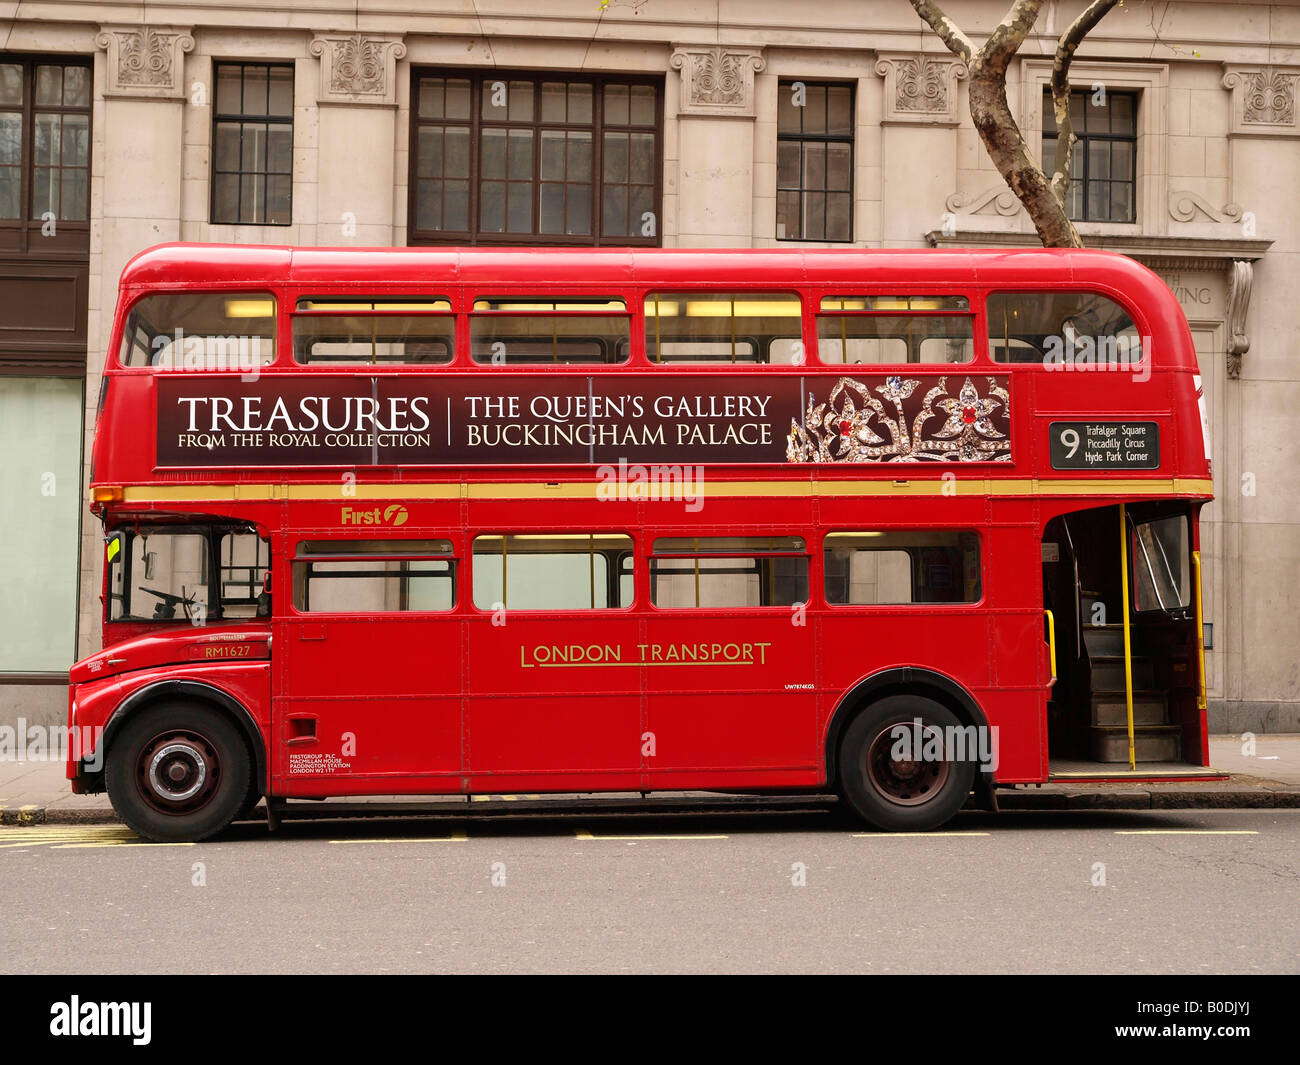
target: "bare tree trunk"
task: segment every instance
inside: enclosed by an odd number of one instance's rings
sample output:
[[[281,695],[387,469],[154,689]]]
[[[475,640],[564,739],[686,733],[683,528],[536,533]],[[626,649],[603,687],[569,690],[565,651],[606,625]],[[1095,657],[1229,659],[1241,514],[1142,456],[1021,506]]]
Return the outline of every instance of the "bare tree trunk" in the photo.
[[[970,107],[972,120],[997,170],[1026,209],[1044,247],[1083,247],[1082,242],[1064,207],[1075,135],[1069,120],[1069,65],[1081,40],[1119,0],[1094,0],[1059,39],[1053,64],[1052,81],[1053,100],[1058,126],[1058,150],[1054,176],[1050,180],[1030,154],[1006,97],[1006,71],[1036,20],[1044,0],[1016,0],[979,50],[933,0],[910,0],[917,13],[932,27],[947,47],[967,64],[970,76]]]

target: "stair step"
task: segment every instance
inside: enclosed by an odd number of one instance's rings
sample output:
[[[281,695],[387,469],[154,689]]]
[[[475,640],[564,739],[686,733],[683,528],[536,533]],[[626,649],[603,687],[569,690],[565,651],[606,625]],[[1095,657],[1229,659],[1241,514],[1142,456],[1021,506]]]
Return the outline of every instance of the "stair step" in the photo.
[[[1125,668],[1123,656],[1101,655],[1092,655],[1091,660],[1091,684],[1094,691],[1123,689],[1125,685]],[[1150,658],[1135,655],[1131,660],[1131,675],[1134,688],[1150,689],[1154,687],[1154,665]]]
[[[1173,725],[1147,725],[1139,727],[1135,725],[1134,734],[1135,759],[1142,762],[1162,762],[1179,761],[1181,757],[1181,728]],[[1128,738],[1126,726],[1094,725],[1089,728],[1091,754],[1095,761],[1109,763],[1128,762]]]
[[[1102,726],[1127,726],[1127,704],[1124,692],[1093,693],[1091,700],[1091,724]],[[1152,694],[1140,695],[1135,691],[1133,711],[1135,726],[1156,726],[1169,724],[1167,701],[1163,694]]]
[[[1091,656],[1103,656],[1123,655],[1124,651],[1123,626],[1119,625],[1108,625],[1104,626],[1085,626],[1082,631],[1084,643]]]

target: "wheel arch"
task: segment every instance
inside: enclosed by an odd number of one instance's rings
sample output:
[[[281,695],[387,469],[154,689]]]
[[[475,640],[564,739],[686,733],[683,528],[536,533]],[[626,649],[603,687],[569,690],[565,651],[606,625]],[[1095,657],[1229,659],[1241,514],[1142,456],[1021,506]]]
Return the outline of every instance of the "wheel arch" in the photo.
[[[948,708],[966,724],[982,728],[987,727],[987,718],[976,699],[960,684],[949,676],[928,668],[908,666],[885,669],[860,680],[841,697],[832,715],[826,732],[824,753],[828,786],[838,786],[838,748],[845,729],[860,711],[874,702],[887,696],[905,694],[927,697]]]
[[[151,706],[170,699],[182,698],[214,707],[235,721],[253,756],[252,772],[260,791],[264,791],[267,778],[266,752],[260,730],[246,706],[227,692],[211,684],[196,680],[173,679],[153,682],[135,691],[120,703],[108,719],[101,742],[104,756],[99,759],[100,769],[92,775],[82,763],[83,775],[102,785],[104,780],[104,767],[114,738],[126,721]]]

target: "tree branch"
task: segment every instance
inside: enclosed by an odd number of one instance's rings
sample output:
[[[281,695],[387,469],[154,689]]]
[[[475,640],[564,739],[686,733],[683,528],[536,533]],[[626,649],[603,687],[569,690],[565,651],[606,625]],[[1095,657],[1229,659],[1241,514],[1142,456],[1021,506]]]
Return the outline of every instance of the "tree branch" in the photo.
[[[975,53],[975,48],[971,41],[942,10],[934,0],[910,0],[912,5],[922,19],[926,21],[949,49],[968,65]]]
[[[1000,74],[1004,74],[1011,59],[1015,55],[1027,34],[1036,22],[1043,0],[1015,0],[1010,9],[993,31],[975,58],[976,62]]]
[[[1120,0],[1094,0],[1061,35],[1055,51],[1051,76],[1051,88],[1057,131],[1057,144],[1051,187],[1053,194],[1064,207],[1069,186],[1073,151],[1077,138],[1073,130],[1070,112],[1070,92],[1069,69],[1074,55],[1083,39]]]

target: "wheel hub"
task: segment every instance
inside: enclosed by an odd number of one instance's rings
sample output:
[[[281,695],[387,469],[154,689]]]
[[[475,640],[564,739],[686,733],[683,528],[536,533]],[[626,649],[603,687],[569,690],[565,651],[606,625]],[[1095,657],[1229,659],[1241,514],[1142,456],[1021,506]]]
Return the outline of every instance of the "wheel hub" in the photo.
[[[187,731],[162,734],[144,746],[137,763],[138,790],[145,801],[157,811],[169,814],[189,813],[205,805],[216,789],[221,769],[216,749],[204,736]]]
[[[922,757],[894,757],[896,723],[884,727],[867,747],[861,766],[867,785],[888,801],[901,806],[918,806],[932,799],[943,787],[949,776],[950,764],[946,759],[933,760]],[[942,732],[934,725],[922,724],[921,751],[934,742],[933,737],[937,737],[942,752]],[[911,751],[914,756],[921,752]]]

